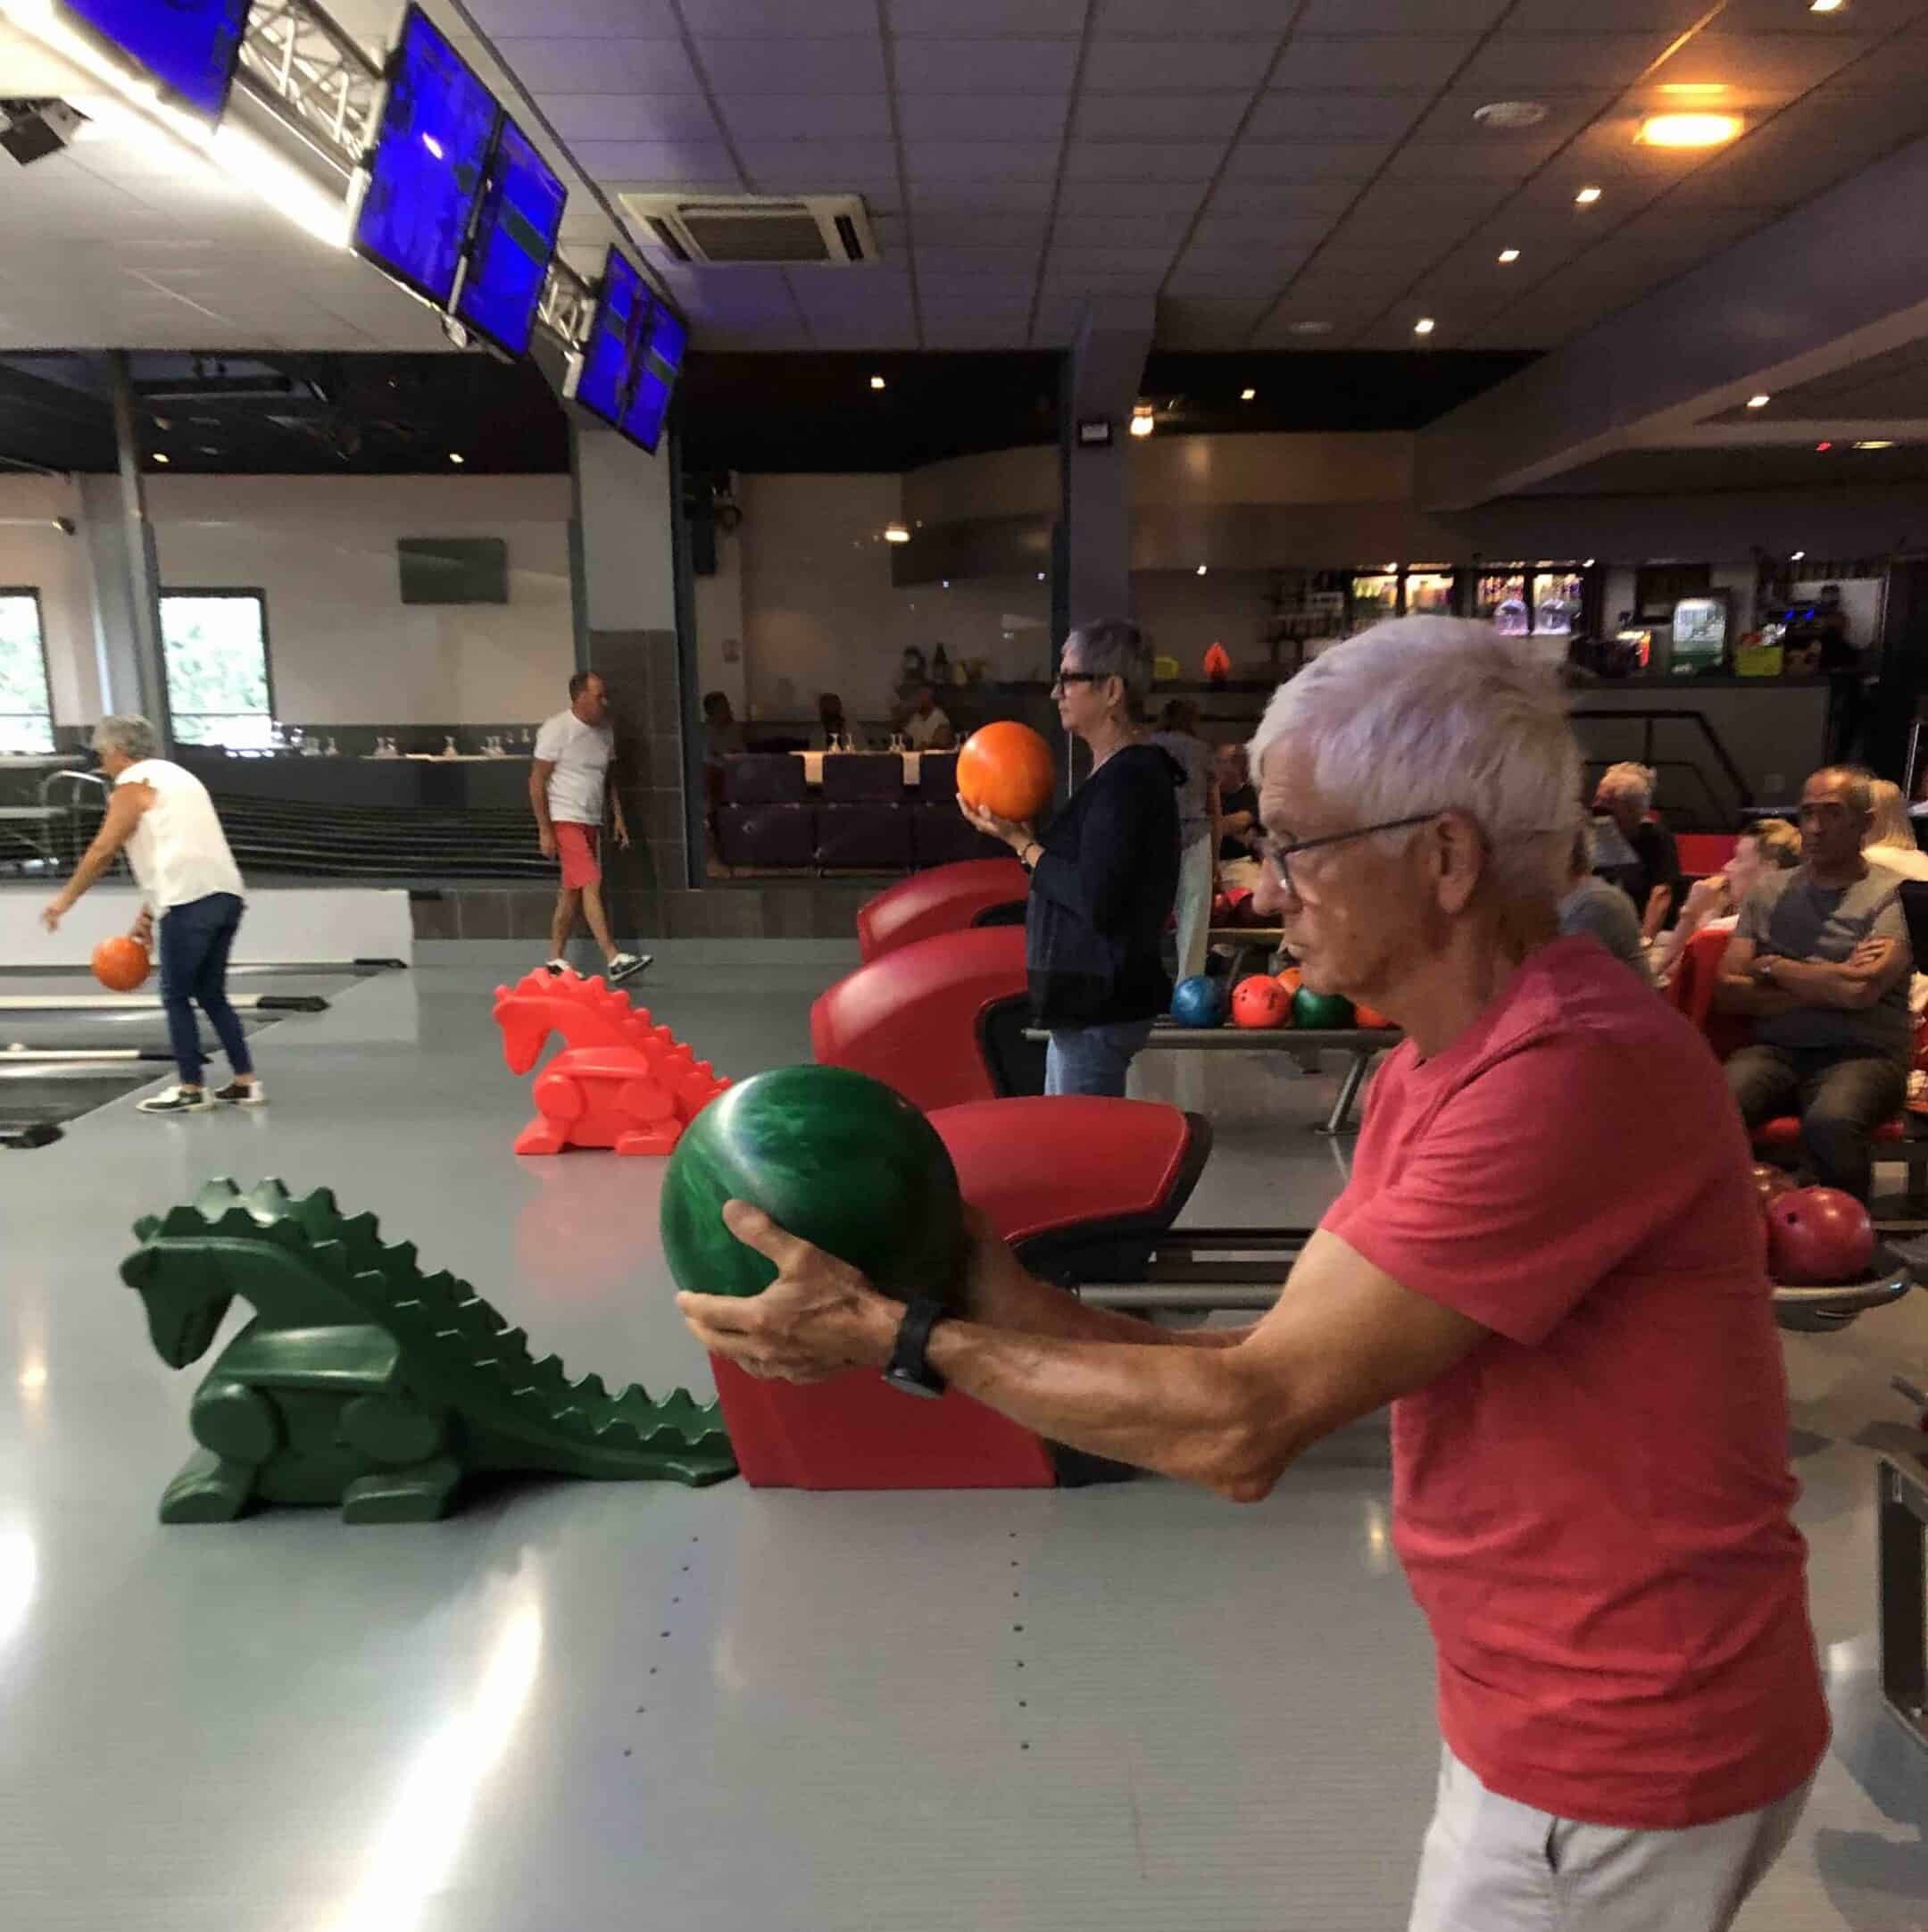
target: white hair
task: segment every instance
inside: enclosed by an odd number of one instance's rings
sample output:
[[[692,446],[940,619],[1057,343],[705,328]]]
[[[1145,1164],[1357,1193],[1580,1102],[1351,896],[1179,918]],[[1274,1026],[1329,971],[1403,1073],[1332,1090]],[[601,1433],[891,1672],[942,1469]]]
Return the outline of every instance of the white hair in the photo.
[[[1610,794],[1624,793],[1639,798],[1642,813],[1651,808],[1657,787],[1657,775],[1653,769],[1635,762],[1622,762],[1607,768],[1595,791]]]
[[[1289,739],[1309,754],[1313,783],[1363,825],[1450,809],[1466,812],[1485,835],[1492,876],[1503,890],[1536,898],[1564,895],[1581,817],[1582,764],[1556,671],[1521,641],[1502,637],[1487,623],[1429,615],[1386,621],[1326,652],[1275,693],[1249,748],[1255,771],[1275,743]]]
[[[111,714],[100,720],[94,730],[92,743],[96,754],[111,746],[133,762],[138,762],[156,757],[159,752],[159,737],[154,727],[145,718],[131,714]]]

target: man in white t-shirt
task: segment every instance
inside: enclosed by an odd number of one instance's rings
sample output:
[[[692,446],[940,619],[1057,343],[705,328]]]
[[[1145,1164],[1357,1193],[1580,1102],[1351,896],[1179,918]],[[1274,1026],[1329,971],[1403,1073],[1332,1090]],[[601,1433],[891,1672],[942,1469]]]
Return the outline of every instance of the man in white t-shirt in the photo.
[[[159,742],[154,728],[143,717],[109,716],[96,727],[92,745],[113,789],[105,820],[68,884],[41,915],[49,932],[125,850],[145,902],[131,935],[145,947],[158,936],[162,1000],[178,1072],[176,1086],[137,1103],[143,1112],[165,1114],[209,1110],[215,1103],[256,1106],[266,1103],[265,1088],[253,1071],[248,1043],[225,988],[228,962],[243,910],[243,882],[206,787],[189,770],[157,755]],[[203,1082],[204,1059],[195,1004],[206,1014],[231,1065],[233,1078],[210,1096]]]
[[[916,691],[913,705],[905,723],[903,736],[910,749],[918,752],[948,750],[955,745],[955,734],[952,722],[938,703],[935,687],[926,683]]]
[[[551,971],[567,971],[566,950],[579,909],[604,956],[608,980],[616,984],[644,970],[652,958],[619,949],[611,938],[601,894],[600,840],[608,796],[618,845],[627,850],[631,844],[619,797],[610,794],[606,780],[613,753],[613,729],[608,722],[609,698],[605,680],[595,671],[578,671],[569,679],[569,707],[544,721],[536,737],[529,793],[544,855],[560,860],[561,877],[552,928]]]

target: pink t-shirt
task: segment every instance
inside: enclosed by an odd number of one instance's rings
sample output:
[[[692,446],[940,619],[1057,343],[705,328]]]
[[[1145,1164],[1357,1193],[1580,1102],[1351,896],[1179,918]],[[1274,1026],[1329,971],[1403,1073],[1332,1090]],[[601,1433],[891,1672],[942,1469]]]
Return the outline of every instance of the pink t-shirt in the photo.
[[[1745,1135],[1715,1060],[1694,1028],[1591,940],[1566,937],[1534,952],[1474,1027],[1429,1062],[1407,1041],[1388,1060],[1373,1089],[1349,1187],[1322,1224],[1407,1287],[1463,1312],[1493,1333],[1452,1370],[1393,1406],[1394,1544],[1437,1643],[1440,1723],[1447,1744],[1491,1790],[1558,1816],[1625,1828],[1683,1828],[1760,1807],[1799,1787],[1825,1749],[1828,1725],[1805,1598],[1805,1544],[1791,1522],[1785,1385]]]

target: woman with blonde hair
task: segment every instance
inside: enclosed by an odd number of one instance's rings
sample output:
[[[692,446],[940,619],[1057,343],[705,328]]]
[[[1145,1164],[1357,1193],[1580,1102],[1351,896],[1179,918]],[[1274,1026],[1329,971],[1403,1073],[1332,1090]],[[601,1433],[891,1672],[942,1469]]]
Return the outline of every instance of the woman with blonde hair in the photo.
[[[1928,855],[1920,849],[1899,787],[1890,780],[1871,778],[1868,781],[1871,806],[1870,828],[1863,845],[1864,856],[1871,862],[1909,880],[1928,881]]]
[[[1652,960],[1656,979],[1666,984],[1691,938],[1700,930],[1733,931],[1741,907],[1754,887],[1762,878],[1797,868],[1802,861],[1801,837],[1794,825],[1783,818],[1756,820],[1738,835],[1733,852],[1722,871],[1698,879],[1689,890],[1679,920],[1663,939]]]

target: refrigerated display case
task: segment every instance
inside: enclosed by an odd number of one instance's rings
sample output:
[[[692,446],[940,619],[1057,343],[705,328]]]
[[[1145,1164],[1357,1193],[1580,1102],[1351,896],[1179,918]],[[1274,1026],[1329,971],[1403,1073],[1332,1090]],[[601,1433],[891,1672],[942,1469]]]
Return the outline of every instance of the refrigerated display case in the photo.
[[[1498,566],[1481,572],[1475,604],[1475,614],[1491,622],[1504,635],[1568,637],[1583,626],[1590,576],[1584,565],[1543,562]]]
[[[1379,621],[1400,615],[1400,579],[1395,565],[1385,571],[1354,575],[1350,580],[1349,601],[1350,627],[1355,632]]]
[[[1455,576],[1450,569],[1421,567],[1409,568],[1403,576],[1403,608],[1406,614],[1436,613],[1450,614],[1453,607]]]
[[[1724,663],[1731,625],[1730,599],[1726,590],[1716,590],[1708,595],[1681,598],[1674,606],[1667,672],[1673,676],[1688,676],[1719,668]]]

